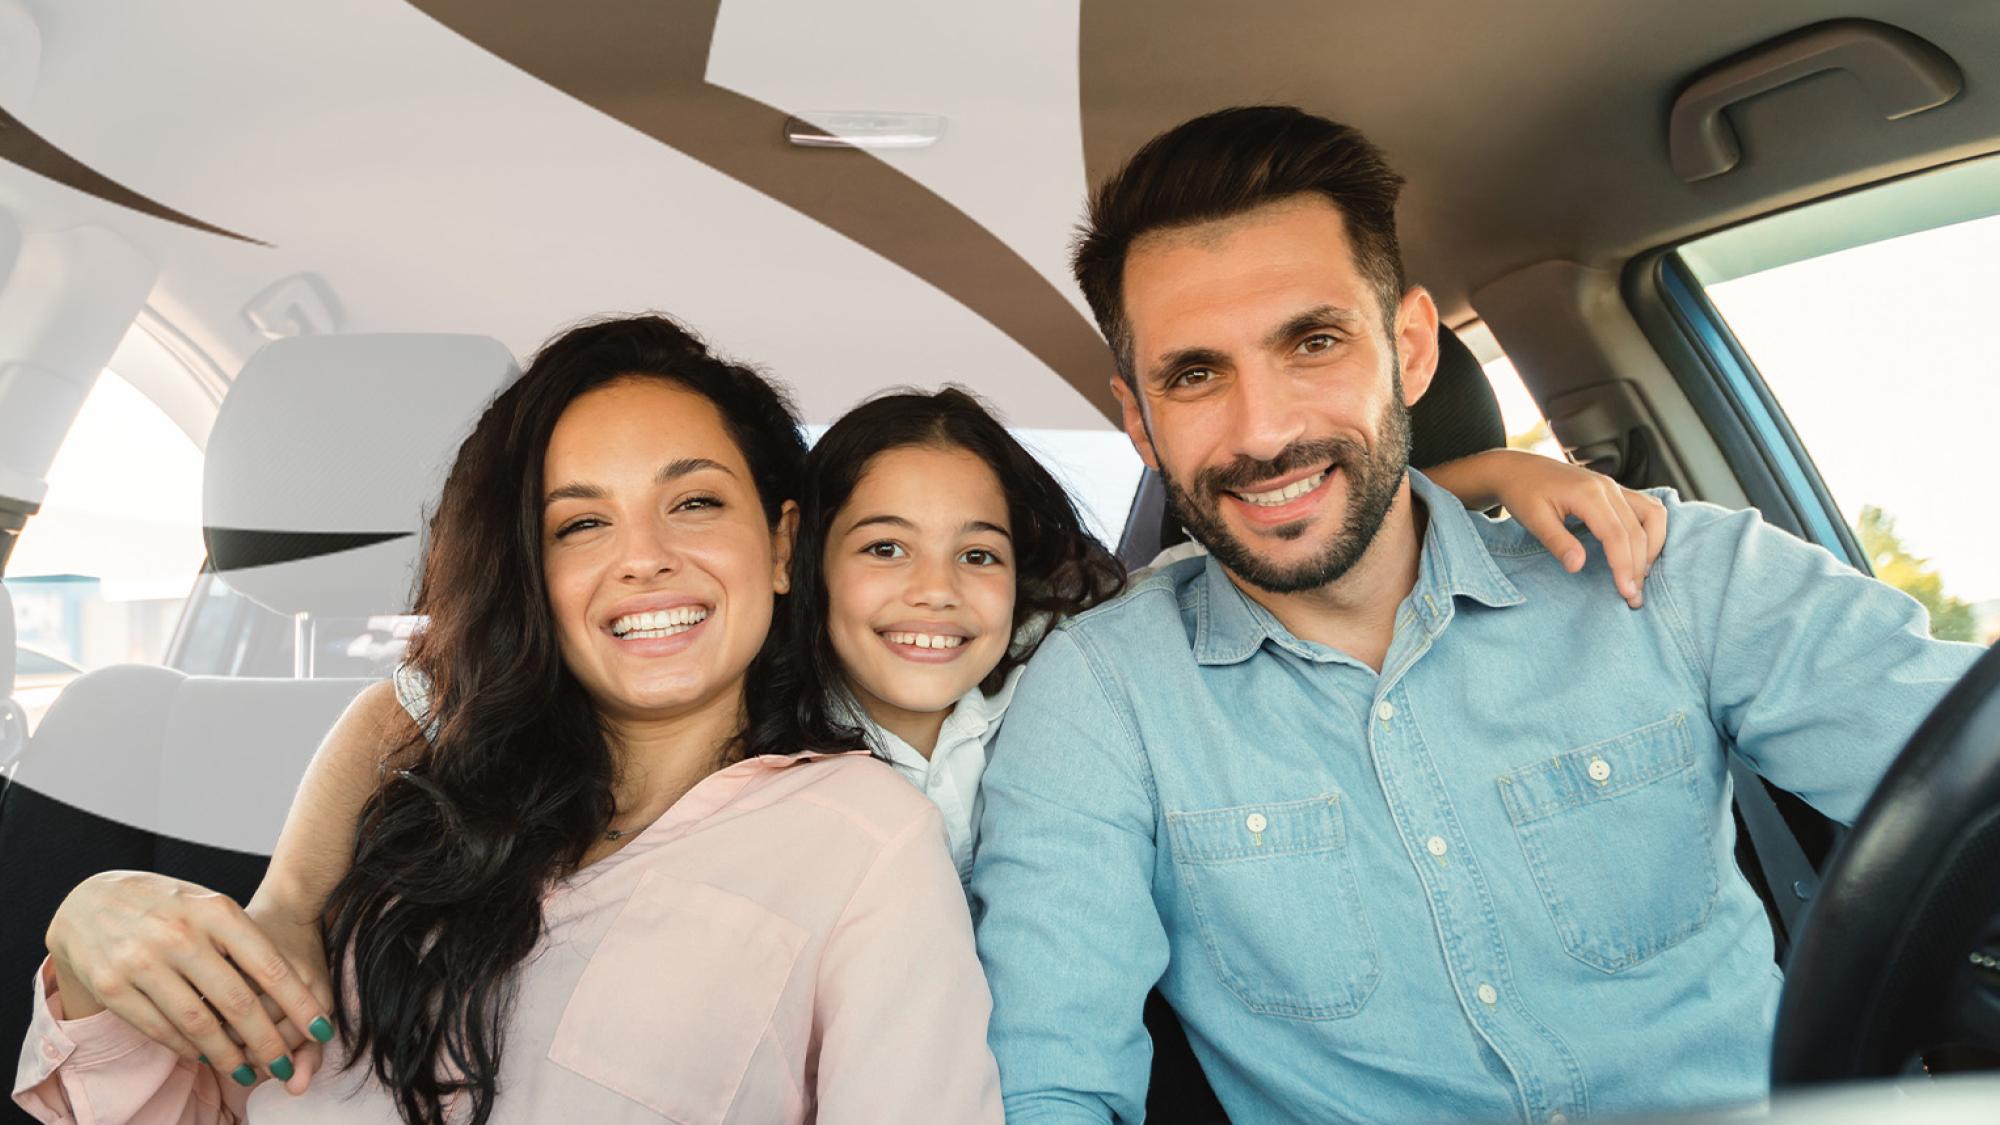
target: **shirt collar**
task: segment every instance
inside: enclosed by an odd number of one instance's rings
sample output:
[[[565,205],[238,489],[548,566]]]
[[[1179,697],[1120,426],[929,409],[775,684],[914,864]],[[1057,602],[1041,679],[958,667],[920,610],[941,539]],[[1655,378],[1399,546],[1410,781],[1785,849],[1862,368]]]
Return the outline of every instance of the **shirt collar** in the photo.
[[[1455,497],[1413,469],[1409,473],[1413,495],[1423,503],[1427,519],[1417,582],[1406,602],[1433,633],[1450,618],[1455,598],[1464,597],[1495,608],[1521,604],[1526,598],[1500,570],[1472,522],[1474,518]],[[1206,665],[1239,663],[1249,658],[1267,639],[1307,659],[1321,659],[1332,651],[1294,637],[1271,612],[1236,586],[1212,555],[1207,560],[1194,603],[1196,615],[1194,653],[1197,662]]]
[[[943,725],[931,758],[927,759],[905,740],[877,724],[848,692],[842,691],[838,701],[844,709],[847,719],[860,727],[867,738],[893,764],[923,775],[938,758],[953,747],[972,741],[984,742],[1004,714],[1025,669],[1023,665],[1012,669],[996,692],[989,695],[975,685],[958,699]]]

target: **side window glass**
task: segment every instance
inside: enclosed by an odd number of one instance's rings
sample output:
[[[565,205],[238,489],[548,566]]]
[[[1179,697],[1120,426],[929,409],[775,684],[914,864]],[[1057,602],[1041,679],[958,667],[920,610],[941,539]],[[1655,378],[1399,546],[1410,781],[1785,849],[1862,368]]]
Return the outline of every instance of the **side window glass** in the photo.
[[[1145,467],[1127,436],[1120,430],[1085,431],[1077,430],[1014,430],[1014,435],[1066,489],[1087,529],[1107,547],[1116,551]]]
[[[47,493],[39,513],[29,520],[8,564],[5,586],[13,603],[21,670],[16,694],[29,713],[31,728],[64,683],[85,671],[119,663],[161,663],[206,554],[201,535],[201,450],[157,405],[116,374],[101,374],[50,468]]]
[[[1145,467],[1128,439],[1121,430],[1010,429],[1010,433],[1063,485],[1088,530],[1108,548],[1116,551]],[[823,424],[808,424],[802,428],[808,443],[816,443],[828,427]]]
[[[1887,235],[1770,265],[1756,260],[1763,248],[1812,246],[1814,207],[1790,216],[1774,234],[1728,232],[1683,250],[1683,255],[1788,421],[1879,578],[1907,592],[1927,608],[1934,636],[1990,644],[2000,637],[2000,523],[1990,519],[1991,444],[2000,410],[2000,367],[1991,339],[1993,293],[2000,290],[2000,214],[1963,218],[1963,208],[1930,225],[1915,186],[1891,185],[1878,200],[1848,199],[1822,206],[1828,235],[1873,227]],[[1975,206],[1994,209],[1991,194]]]

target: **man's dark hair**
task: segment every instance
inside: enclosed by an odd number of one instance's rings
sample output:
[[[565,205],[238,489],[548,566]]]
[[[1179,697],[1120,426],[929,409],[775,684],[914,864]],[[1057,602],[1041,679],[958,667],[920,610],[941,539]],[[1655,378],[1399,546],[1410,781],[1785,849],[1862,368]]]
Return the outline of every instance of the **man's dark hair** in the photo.
[[[1395,205],[1404,180],[1390,168],[1379,149],[1354,129],[1285,105],[1230,108],[1190,120],[1152,139],[1098,189],[1072,251],[1072,269],[1128,383],[1135,381],[1131,333],[1123,311],[1122,276],[1133,240],[1148,232],[1217,220],[1304,193],[1317,192],[1340,209],[1359,269],[1375,287],[1385,321],[1392,319],[1405,288],[1395,225]]]

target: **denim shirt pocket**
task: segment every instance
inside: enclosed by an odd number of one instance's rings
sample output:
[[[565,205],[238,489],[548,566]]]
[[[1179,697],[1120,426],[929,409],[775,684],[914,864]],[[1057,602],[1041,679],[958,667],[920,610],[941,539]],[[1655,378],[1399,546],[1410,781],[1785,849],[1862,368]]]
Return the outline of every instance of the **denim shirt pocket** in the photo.
[[[1260,1014],[1306,1020],[1344,1019],[1360,1011],[1379,982],[1381,971],[1375,940],[1360,903],[1360,894],[1347,849],[1339,794],[1329,794],[1299,801],[1166,813],[1175,869],[1210,960],[1222,983],[1249,1009]]]
[[[1515,770],[1496,778],[1500,794],[1563,948],[1578,960],[1609,974],[1628,969],[1692,936],[1707,924],[1718,892],[1718,878],[1708,850],[1708,818],[1702,803],[1691,735],[1684,712],[1664,720]]]
[[[710,885],[648,872],[589,960],[559,1021],[548,1059],[680,1125],[710,1125],[727,1119],[809,936],[803,928],[752,901]]]

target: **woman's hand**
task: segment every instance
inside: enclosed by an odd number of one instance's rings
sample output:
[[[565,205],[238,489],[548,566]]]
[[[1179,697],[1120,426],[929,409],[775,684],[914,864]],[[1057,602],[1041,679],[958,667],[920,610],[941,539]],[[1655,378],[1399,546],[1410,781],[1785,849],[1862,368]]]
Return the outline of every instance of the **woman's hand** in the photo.
[[[245,1087],[255,1084],[258,1072],[269,1073],[299,1093],[318,1060],[318,1044],[332,1038],[331,995],[317,934],[285,933],[284,949],[232,900],[197,885],[146,872],[111,872],[91,877],[72,891],[58,910],[46,936],[67,1019],[83,1018],[108,1008],[149,1037],[191,1060],[201,1059]],[[278,920],[280,931],[307,929]]]
[[[1495,450],[1463,458],[1424,472],[1470,507],[1482,509],[1497,504],[1504,507],[1555,556],[1567,571],[1574,573],[1584,565],[1585,549],[1564,525],[1568,517],[1579,518],[1602,545],[1619,592],[1634,609],[1643,604],[1643,583],[1665,543],[1667,524],[1665,505],[1649,494],[1626,489],[1604,475],[1563,461],[1519,451]]]

